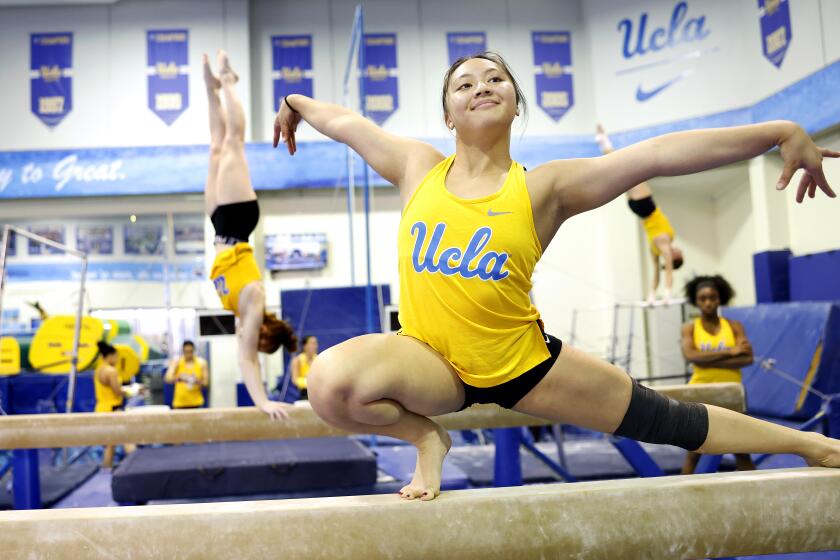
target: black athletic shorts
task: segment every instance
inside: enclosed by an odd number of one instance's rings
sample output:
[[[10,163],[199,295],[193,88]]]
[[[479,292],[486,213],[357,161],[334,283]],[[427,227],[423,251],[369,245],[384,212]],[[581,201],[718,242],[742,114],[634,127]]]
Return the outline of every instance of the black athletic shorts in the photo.
[[[257,199],[248,201],[217,206],[210,218],[215,230],[215,243],[231,245],[247,241],[259,222],[260,212]]]
[[[555,362],[562,349],[562,341],[553,336],[542,332],[550,354],[549,358],[517,377],[500,385],[486,388],[480,388],[464,384],[465,394],[465,401],[461,410],[478,403],[494,403],[508,409],[512,408],[543,379]]]
[[[648,217],[656,210],[656,206],[653,200],[652,195],[638,200],[628,199],[628,204],[630,208],[638,217],[643,219]]]

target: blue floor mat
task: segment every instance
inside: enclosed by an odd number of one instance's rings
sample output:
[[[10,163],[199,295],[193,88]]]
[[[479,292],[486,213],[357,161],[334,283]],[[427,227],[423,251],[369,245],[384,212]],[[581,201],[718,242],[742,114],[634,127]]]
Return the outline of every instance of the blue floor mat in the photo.
[[[269,493],[312,491],[374,485],[377,479],[376,457],[360,443],[347,438],[311,439],[246,442],[232,442],[150,448],[141,448],[126,458],[114,472],[112,487],[114,499],[121,502],[147,502],[151,500],[188,499]]]

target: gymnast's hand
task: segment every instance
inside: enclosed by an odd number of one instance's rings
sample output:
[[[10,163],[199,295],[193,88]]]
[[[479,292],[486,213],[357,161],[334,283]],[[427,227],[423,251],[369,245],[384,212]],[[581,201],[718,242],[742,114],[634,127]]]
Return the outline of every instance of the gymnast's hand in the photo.
[[[287,410],[288,406],[287,404],[268,400],[258,406],[261,411],[269,415],[272,420],[284,420],[288,419],[288,414]]]
[[[817,147],[805,131],[797,125],[793,125],[787,134],[782,137],[778,143],[784,167],[777,186],[778,191],[785,189],[798,169],[803,169],[804,171],[797,190],[796,201],[801,204],[806,194],[811,198],[815,198],[817,186],[828,196],[832,198],[837,197],[829,185],[822,168],[822,161],[824,157],[836,158],[840,156],[840,152]]]
[[[274,134],[273,147],[277,147],[281,138],[287,144],[287,148],[290,155],[294,155],[296,148],[295,134],[297,127],[301,120],[301,114],[291,109],[284,98],[279,111],[275,117],[274,126]]]

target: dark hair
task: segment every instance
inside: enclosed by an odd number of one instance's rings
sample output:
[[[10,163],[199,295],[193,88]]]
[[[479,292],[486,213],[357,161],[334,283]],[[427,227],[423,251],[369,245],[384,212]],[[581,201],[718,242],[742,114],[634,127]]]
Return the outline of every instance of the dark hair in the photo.
[[[186,348],[188,346],[192,347],[193,349],[195,348],[195,344],[190,340],[185,340],[182,345],[182,348]]]
[[[682,257],[677,257],[672,259],[672,266],[673,270],[676,270],[682,267],[684,263],[684,258]]]
[[[697,294],[701,288],[708,287],[712,287],[717,291],[721,304],[725,306],[730,302],[735,295],[735,291],[726,279],[719,275],[712,276],[696,276],[687,283],[685,287],[685,294],[690,304],[696,305]]]
[[[97,344],[100,353],[103,358],[107,358],[109,356],[117,353],[117,349],[113,346],[108,343],[100,340]]]
[[[316,338],[318,338],[314,335],[309,334],[311,335],[306,335],[302,337],[302,345],[305,346],[309,340],[309,339]]]
[[[263,323],[266,327],[268,331],[267,335],[261,337],[266,343],[264,352],[270,354],[275,352],[282,346],[290,353],[297,351],[297,339],[291,326],[286,322],[280,319],[273,313],[265,313]]]
[[[509,65],[501,55],[492,51],[483,51],[483,52],[461,57],[451,64],[444,76],[442,92],[442,104],[444,119],[448,113],[447,100],[448,87],[452,76],[459,66],[469,60],[478,58],[490,61],[501,67],[511,81],[515,91],[516,97],[516,102],[523,116],[527,116],[528,109],[527,102],[521,89]]]

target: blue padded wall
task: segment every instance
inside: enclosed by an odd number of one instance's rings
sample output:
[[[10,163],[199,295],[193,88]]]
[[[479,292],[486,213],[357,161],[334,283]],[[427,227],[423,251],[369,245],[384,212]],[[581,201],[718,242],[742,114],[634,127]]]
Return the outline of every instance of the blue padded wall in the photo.
[[[792,301],[840,301],[840,250],[826,252],[790,258],[790,295]]]
[[[813,302],[793,302],[789,303],[763,304],[752,307],[732,308],[724,310],[724,316],[741,321],[752,344],[757,363],[742,370],[747,399],[748,411],[755,414],[786,418],[805,419],[816,413],[821,403],[818,397],[811,395],[806,398],[801,408],[795,408],[802,389],[798,385],[760,367],[761,358],[772,358],[776,360],[776,368],[790,374],[801,382],[805,380],[817,347],[822,341],[823,352],[811,387],[826,393],[840,392],[840,304]]]
[[[769,251],[753,254],[754,273],[756,296],[757,303],[785,302],[790,300],[789,267],[789,261],[792,255],[790,251],[786,250]]]
[[[349,287],[289,290],[281,291],[281,304],[283,317],[291,323],[299,337],[312,334],[319,339],[319,346],[322,350],[356,336],[366,334],[365,286]],[[384,284],[381,288],[382,306],[390,304],[390,287]],[[374,322],[374,332],[381,332],[381,315],[377,310]],[[374,286],[374,309],[379,310],[379,302],[377,296],[377,286]]]

